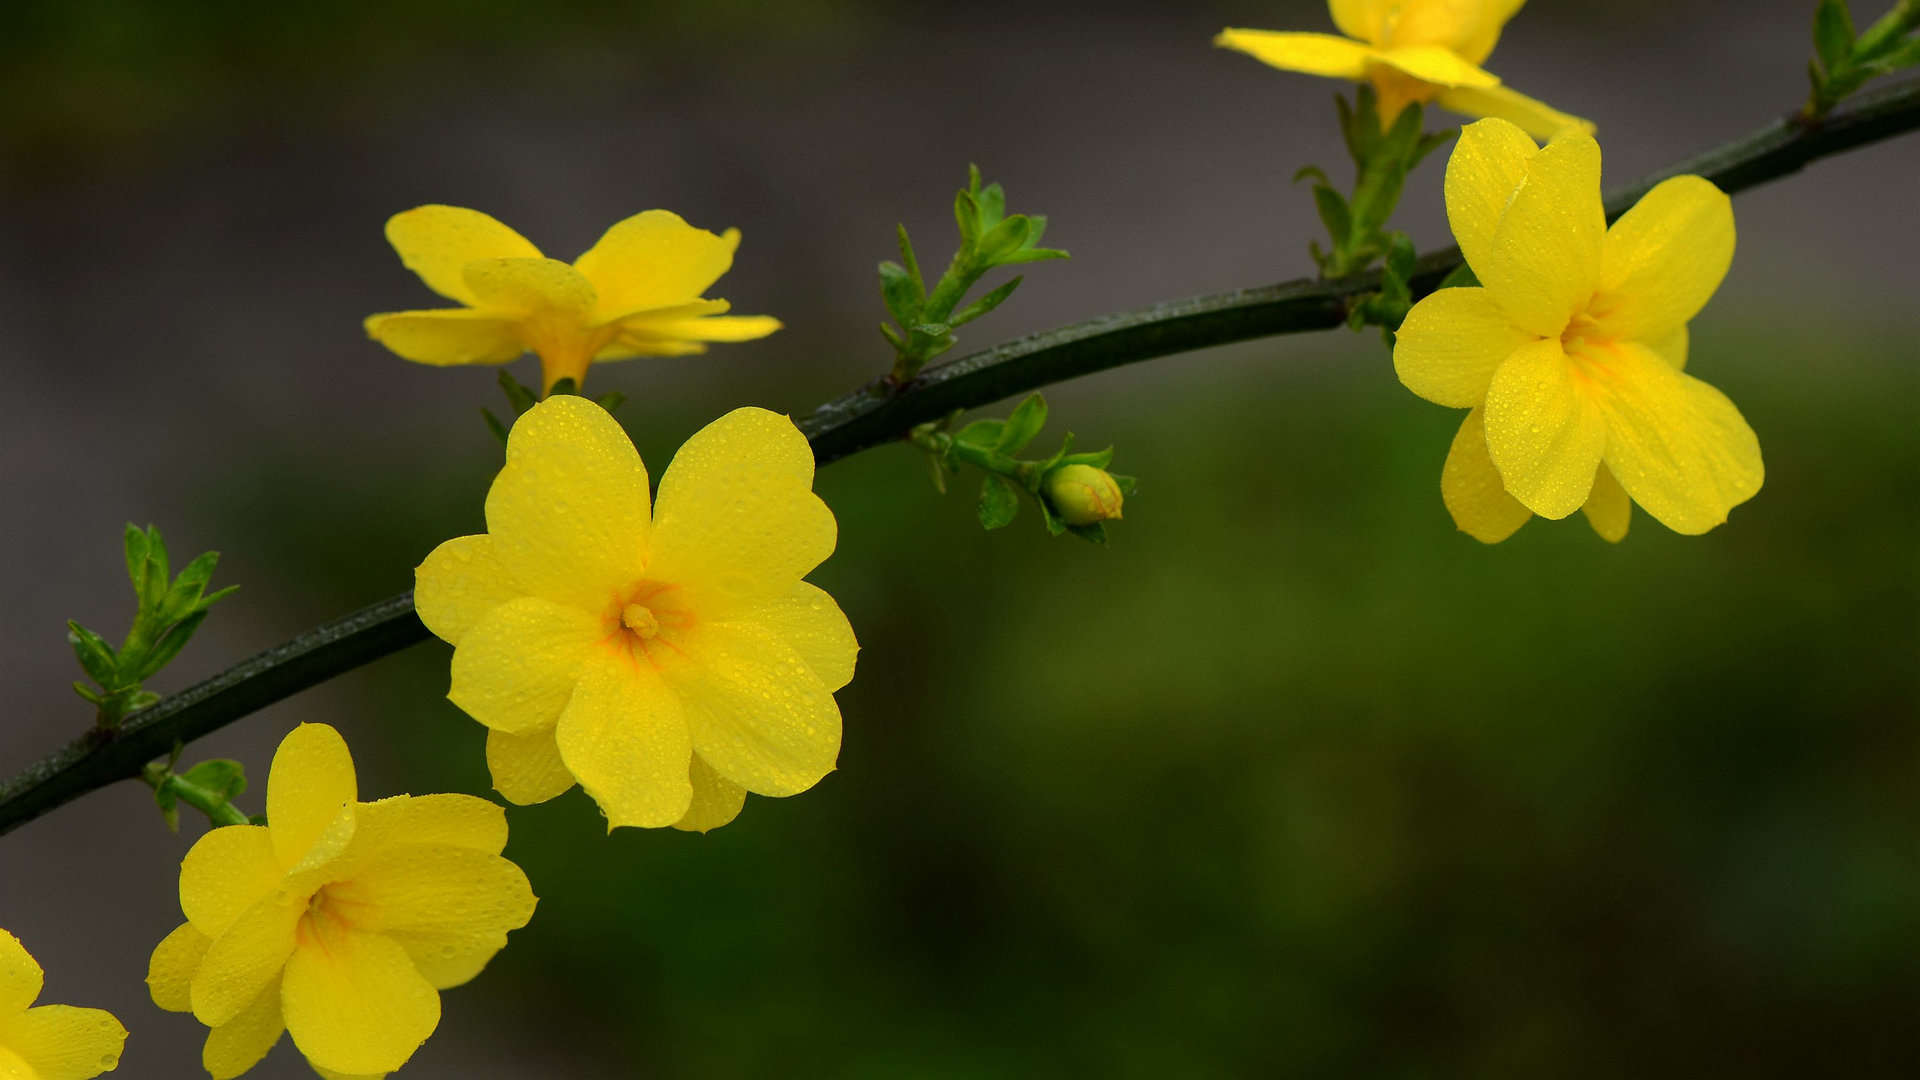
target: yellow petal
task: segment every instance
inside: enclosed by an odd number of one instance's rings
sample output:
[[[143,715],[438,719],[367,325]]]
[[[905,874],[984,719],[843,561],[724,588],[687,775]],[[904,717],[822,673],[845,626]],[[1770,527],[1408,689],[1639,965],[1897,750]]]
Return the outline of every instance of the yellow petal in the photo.
[[[421,796],[400,795],[360,805],[355,850],[373,856],[395,845],[448,845],[498,856],[508,840],[508,828],[503,808],[485,799],[461,794],[433,794]]]
[[[734,410],[705,427],[682,446],[664,475],[659,488],[650,579],[691,586],[709,606],[704,612],[718,615],[731,605],[782,596],[831,553],[837,537],[833,514],[811,490],[815,459],[806,440],[788,417],[751,407]]]
[[[181,908],[189,922],[209,938],[220,936],[241,914],[277,888],[284,874],[267,826],[235,825],[211,829],[198,840],[182,862],[179,890]]]
[[[1607,439],[1607,426],[1589,393],[1576,386],[1572,366],[1557,338],[1548,338],[1518,349],[1496,372],[1489,388],[1484,417],[1489,453],[1508,493],[1536,514],[1553,519],[1569,516],[1587,500]]]
[[[1275,68],[1303,73],[1358,81],[1365,76],[1367,63],[1375,52],[1370,46],[1332,35],[1228,28],[1213,39],[1216,46],[1240,51]]]
[[[523,592],[597,613],[611,605],[618,610],[616,592],[634,584],[645,564],[650,522],[647,472],[625,431],[604,409],[581,397],[563,394],[541,402],[516,422],[509,438],[506,464],[488,492],[485,509],[495,559]]]
[[[1506,21],[1518,10],[1525,0],[1439,0],[1435,2],[1394,4],[1388,1],[1396,16],[1392,21],[1392,41],[1401,45],[1421,43],[1444,45],[1469,63],[1479,64],[1490,54]]]
[[[486,727],[512,734],[528,734],[552,727],[566,705],[591,652],[610,632],[599,615],[537,597],[524,597],[496,607],[471,628],[454,651],[448,699]]]
[[[162,940],[151,954],[147,979],[150,995],[157,1006],[167,1011],[186,1012],[191,1010],[190,985],[213,940],[189,923],[183,923]]]
[[[663,827],[685,815],[691,796],[687,771],[693,748],[680,704],[653,666],[624,653],[603,655],[589,665],[571,702],[559,720],[555,733],[559,751],[568,769],[601,807],[611,827]]]
[[[494,556],[492,538],[484,534],[453,538],[437,546],[415,570],[414,602],[417,614],[430,631],[446,642],[456,645],[472,625],[494,608],[521,595],[511,577]]]
[[[830,691],[791,647],[752,623],[708,623],[684,642],[688,663],[666,667],[664,673],[681,698],[694,749],[722,777],[756,794],[781,797],[809,789],[835,766],[841,738],[841,716]]]
[[[603,322],[640,310],[694,301],[729,269],[741,236],[736,228],[719,235],[690,225],[676,214],[663,210],[650,210],[616,223],[573,264],[599,291],[598,322]]]
[[[576,781],[561,758],[552,727],[524,735],[511,735],[495,730],[489,730],[486,745],[486,756],[495,789],[510,802],[520,805],[529,805],[547,801],[571,789]]]
[[[270,768],[267,797],[268,828],[274,851],[282,867],[292,868],[301,862],[345,808],[357,799],[357,782],[353,762],[346,743],[336,730],[325,724],[301,724],[281,742]]]
[[[277,978],[246,1008],[227,1023],[211,1029],[203,1045],[202,1064],[214,1080],[230,1080],[243,1074],[260,1062],[279,1040],[285,1029],[281,1004],[281,980]]]
[[[309,1061],[309,1066],[323,1080],[383,1080],[389,1074],[385,1072],[368,1074],[354,1074],[344,1073],[322,1067]]]
[[[1470,409],[1482,403],[1495,369],[1519,347],[1537,338],[1516,328],[1484,288],[1448,288],[1439,290],[1414,305],[1397,332],[1392,358],[1399,378],[1414,393],[1440,405]]]
[[[353,880],[329,886],[329,900],[340,904],[358,930],[388,934],[413,957],[423,976],[438,989],[469,981],[506,943],[506,933],[525,926],[534,911],[535,899],[524,873],[513,863],[496,855],[465,848],[430,844],[397,846],[361,865]]]
[[[745,607],[730,617],[730,621],[745,621],[759,626],[794,650],[829,690],[837,690],[851,682],[859,646],[848,620],[829,594],[808,582],[800,582],[786,594]]]
[[[464,277],[465,266],[480,259],[541,257],[537,248],[513,230],[483,212],[443,205],[426,205],[394,215],[386,224],[386,236],[407,267],[415,272],[430,289],[446,297],[471,305],[477,302]]]
[[[0,1015],[26,1009],[38,996],[43,986],[43,970],[14,935],[0,928]]]
[[[1505,121],[1481,121],[1464,126],[1449,160],[1443,184],[1449,225],[1469,266],[1476,269],[1490,260],[1493,237],[1501,219],[1540,149],[1522,130]]]
[[[1730,510],[1760,491],[1765,473],[1757,438],[1735,406],[1718,389],[1673,368],[1643,346],[1618,342],[1587,368],[1597,391],[1595,396],[1607,428],[1605,461],[1631,499],[1671,530],[1690,535],[1703,533],[1725,521]]]
[[[308,909],[309,895],[278,892],[256,903],[210,945],[190,985],[190,1000],[195,1017],[212,1028],[227,1023],[249,1006],[280,972],[295,949],[297,924]]]
[[[1480,281],[1516,324],[1540,336],[1559,337],[1575,313],[1590,299],[1599,278],[1605,223],[1600,193],[1600,151],[1592,137],[1582,134],[1557,137],[1529,161],[1526,175],[1510,201],[1496,229],[1483,266],[1473,267]]]
[[[1560,111],[1503,85],[1483,87],[1458,87],[1443,91],[1437,98],[1438,104],[1451,111],[1470,116],[1499,119],[1513,123],[1535,138],[1550,139],[1568,132],[1592,134],[1596,127],[1592,122]]]
[[[1697,176],[1678,176],[1661,182],[1613,224],[1605,236],[1600,287],[1589,309],[1602,337],[1652,342],[1668,336],[1691,320],[1714,294],[1729,269],[1736,244],[1731,200],[1709,181]]]
[[[696,753],[692,758],[689,775],[693,796],[685,815],[673,824],[675,829],[704,833],[731,822],[742,809],[746,794],[745,789],[718,775]]]
[[[1676,370],[1685,370],[1689,352],[1689,332],[1687,326],[1683,325],[1670,334],[1655,340],[1644,342],[1647,347]]]
[[[1587,502],[1583,506],[1583,511],[1595,532],[1610,543],[1618,543],[1627,535],[1631,516],[1631,503],[1627,494],[1608,467],[1603,464],[1600,468]]]
[[[532,316],[567,323],[587,323],[597,301],[594,287],[573,267],[557,260],[545,258],[494,258],[468,263],[464,270],[464,280],[476,298],[476,306],[505,318],[524,319]]]
[[[440,996],[417,969],[404,948],[383,935],[343,928],[329,920],[321,920],[319,939],[296,950],[286,964],[281,996],[286,1026],[299,1050],[317,1065],[343,1073],[377,1073],[401,1067],[436,1028],[440,1017]]]
[[[738,342],[763,338],[781,329],[784,325],[777,319],[766,316],[722,316],[670,319],[650,318],[643,315],[623,321],[619,344],[638,349],[657,342],[689,341],[694,342]]]
[[[54,1004],[27,1009],[23,1014],[0,1019],[0,1044],[11,1051],[32,1070],[28,1075],[36,1080],[88,1080],[117,1067],[127,1031],[109,1011]]]
[[[1507,492],[1489,454],[1482,410],[1476,407],[1463,421],[1452,442],[1442,473],[1441,485],[1444,502],[1457,528],[1483,543],[1498,543],[1512,535],[1534,515]]]
[[[1330,13],[1337,27],[1349,37],[1367,42],[1376,42],[1381,38],[1383,18],[1388,5],[1380,0],[1329,0]]]
[[[1373,60],[1420,81],[1437,87],[1450,88],[1466,87],[1487,88],[1499,86],[1500,79],[1462,58],[1447,48],[1433,45],[1416,45],[1382,50],[1374,54]]]
[[[364,325],[369,336],[406,360],[436,366],[508,363],[527,351],[519,320],[499,317],[490,312],[465,309],[441,309],[378,314],[366,318]]]

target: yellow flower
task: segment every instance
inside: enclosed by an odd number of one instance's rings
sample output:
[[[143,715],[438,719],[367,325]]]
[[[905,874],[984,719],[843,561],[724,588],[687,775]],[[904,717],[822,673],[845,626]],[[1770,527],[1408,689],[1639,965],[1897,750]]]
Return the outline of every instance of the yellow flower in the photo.
[[[1113,476],[1104,470],[1090,465],[1076,464],[1057,468],[1045,478],[1045,493],[1059,518],[1068,525],[1084,526],[1122,517],[1123,492]]]
[[[551,799],[580,782],[614,826],[666,827],[705,831],[734,819],[748,792],[781,797],[807,790],[835,766],[842,720],[832,693],[850,681],[858,645],[844,616],[829,595],[801,579],[832,552],[837,537],[833,514],[811,490],[814,462],[808,443],[788,418],[757,408],[739,408],[710,424],[683,445],[662,478],[651,513],[647,471],[623,430],[604,410],[577,396],[545,400],[518,420],[509,438],[505,464],[486,497],[487,534],[455,538],[435,549],[417,570],[415,599],[420,618],[454,647],[449,698],[489,729],[486,754],[497,790],[521,805]]]
[[[1542,149],[1513,124],[1491,118],[1466,126],[1446,168],[1445,195],[1451,229],[1482,287],[1441,289],[1414,306],[1399,330],[1393,359],[1401,381],[1419,396],[1442,405],[1471,409],[1453,443],[1441,480],[1445,501],[1459,528],[1488,543],[1499,542],[1536,514],[1557,520],[1583,507],[1595,530],[1612,542],[1625,536],[1633,501],[1677,533],[1704,534],[1762,487],[1763,467],[1757,439],[1735,406],[1720,391],[1685,373],[1689,321],[1716,291],[1731,262],[1736,237],[1730,201],[1713,183],[1694,175],[1662,181],[1609,228],[1600,198],[1600,147],[1585,133],[1565,133]]]
[[[31,1006],[42,990],[43,972],[39,965],[12,934],[0,928],[0,1080],[87,1080],[117,1067],[127,1032],[115,1017],[104,1010],[61,1005]]]
[[[471,980],[532,913],[536,901],[521,870],[500,855],[508,836],[504,813],[496,804],[465,795],[398,796],[369,803],[358,802],[355,768],[341,735],[326,725],[304,724],[286,736],[273,759],[267,791],[268,826],[230,826],[212,829],[193,846],[182,864],[179,893],[186,922],[163,940],[151,956],[148,984],[153,1000],[164,1009],[189,1012],[212,1029],[203,1048],[203,1064],[216,1080],[239,1076],[260,1061],[286,1030],[317,1072],[332,1078],[378,1077],[402,1066],[437,1026],[441,1011],[439,991]]]
[[[1278,69],[1374,84],[1382,125],[1388,127],[1408,103],[1433,101],[1450,110],[1472,116],[1506,118],[1542,139],[1569,128],[1591,131],[1592,125],[1504,87],[1496,76],[1478,67],[1491,52],[1505,23],[1516,13],[1525,0],[1330,0],[1332,18],[1346,36],[1227,28],[1214,44],[1244,52]]]
[[[404,358],[429,365],[502,364],[530,351],[540,356],[546,390],[563,377],[583,383],[590,362],[646,357],[704,353],[707,343],[761,339],[782,327],[778,320],[763,316],[720,317],[731,305],[700,295],[729,269],[741,234],[732,228],[720,236],[691,226],[670,211],[650,210],[617,223],[571,265],[546,257],[521,235],[482,212],[443,205],[425,205],[396,215],[387,222],[386,235],[405,264],[432,290],[467,306],[373,315],[366,320],[367,333]]]

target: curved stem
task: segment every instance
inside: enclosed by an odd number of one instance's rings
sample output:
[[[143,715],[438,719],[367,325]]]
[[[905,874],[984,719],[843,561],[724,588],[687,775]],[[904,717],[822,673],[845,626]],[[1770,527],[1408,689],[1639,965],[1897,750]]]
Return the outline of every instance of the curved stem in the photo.
[[[821,464],[903,438],[918,424],[1071,378],[1150,359],[1254,338],[1340,327],[1356,299],[1377,288],[1377,274],[1332,281],[1300,280],[1165,303],[1051,330],[935,366],[897,388],[880,381],[822,406],[799,422]],[[126,717],[118,732],[93,731],[0,785],[0,834],[108,783],[140,776],[145,763],[260,708],[427,638],[408,592],[354,612]],[[1812,161],[1920,128],[1920,83],[1908,82],[1864,93],[1816,123],[1792,117],[1618,189],[1606,198],[1609,218],[1616,217],[1663,179],[1682,174],[1703,175],[1731,194],[1791,174]],[[1423,255],[1412,284],[1415,297],[1428,293],[1462,261],[1456,247]]]

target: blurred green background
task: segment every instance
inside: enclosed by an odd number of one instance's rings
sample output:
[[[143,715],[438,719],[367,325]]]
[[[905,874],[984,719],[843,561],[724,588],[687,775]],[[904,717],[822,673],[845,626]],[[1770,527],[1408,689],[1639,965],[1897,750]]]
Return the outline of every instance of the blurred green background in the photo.
[[[1737,201],[1742,250],[1725,290],[1694,326],[1692,371],[1728,392],[1762,437],[1767,488],[1707,537],[1676,537],[1640,513],[1617,548],[1576,520],[1533,523],[1495,549],[1453,531],[1436,482],[1457,415],[1405,393],[1375,335],[1323,334],[1177,357],[1049,390],[1056,421],[1142,479],[1107,549],[1044,536],[1032,511],[994,535],[974,525],[970,484],[942,498],[908,449],[883,447],[822,470],[817,487],[840,518],[840,550],[813,578],[837,597],[863,640],[839,771],[800,798],[760,800],[712,835],[625,831],[613,836],[581,793],[510,816],[541,909],[476,983],[445,996],[446,1020],[402,1076],[1486,1076],[1913,1075],[1920,1066],[1920,631],[1912,182],[1913,140],[1834,161]],[[163,690],[399,589],[434,543],[474,530],[499,452],[475,411],[498,400],[488,371],[413,368],[361,339],[360,316],[429,302],[379,237],[385,215],[426,200],[482,207],[567,257],[619,217],[658,204],[747,238],[718,294],[790,325],[771,340],[695,358],[595,368],[590,389],[627,392],[621,416],[656,476],[688,433],[744,401],[801,413],[886,367],[872,267],[904,219],[933,263],[966,162],[977,159],[1076,259],[1034,268],[1018,298],[968,331],[961,350],[1126,306],[1303,273],[1312,208],[1285,179],[1304,160],[1341,167],[1326,86],[1207,49],[1221,24],[1326,29],[1317,4],[912,7],[874,4],[153,4],[24,2],[1,44],[0,341],[15,404],[0,450],[14,510],[5,530],[10,716],[0,727],[0,768],[10,771],[84,726],[61,621],[120,626],[119,523],[154,520],[181,550],[226,550],[220,581],[240,582]],[[1491,65],[1518,86],[1599,121],[1613,182],[1754,128],[1799,101],[1810,3],[1535,4],[1517,19]],[[0,840],[0,918],[48,967],[48,999],[114,1007],[134,1033],[122,1075],[190,1078],[201,1028],[145,1001],[145,953],[178,919],[171,876],[192,835],[169,837],[140,788],[120,784]],[[444,701],[448,649],[430,642],[243,721],[189,752],[241,756],[261,778],[274,742],[303,719],[338,725],[360,756],[363,793],[488,790],[479,728]],[[1423,247],[1444,243],[1437,161],[1414,176],[1404,218]],[[310,1076],[285,1043],[255,1077]]]

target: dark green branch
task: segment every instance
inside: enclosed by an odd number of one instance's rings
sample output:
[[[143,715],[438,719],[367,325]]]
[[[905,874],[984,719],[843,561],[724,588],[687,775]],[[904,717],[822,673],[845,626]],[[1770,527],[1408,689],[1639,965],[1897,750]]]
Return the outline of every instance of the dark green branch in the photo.
[[[799,422],[822,464],[905,437],[914,425],[1068,379],[1150,359],[1272,335],[1331,329],[1344,326],[1351,303],[1378,286],[1375,275],[1337,281],[1302,280],[1161,304],[1041,333],[931,368],[898,388],[878,382],[819,408]],[[411,594],[402,594],[327,624],[156,704],[128,715],[118,733],[93,732],[0,785],[0,834],[108,783],[140,776],[145,763],[258,709],[429,637],[412,610]],[[1732,194],[1790,174],[1816,160],[1920,128],[1920,83],[1907,83],[1861,94],[1816,124],[1790,118],[1613,192],[1606,200],[1610,217],[1619,215],[1657,182],[1674,175],[1698,173]],[[1416,297],[1430,291],[1461,262],[1457,248],[1424,255],[1412,283]]]

